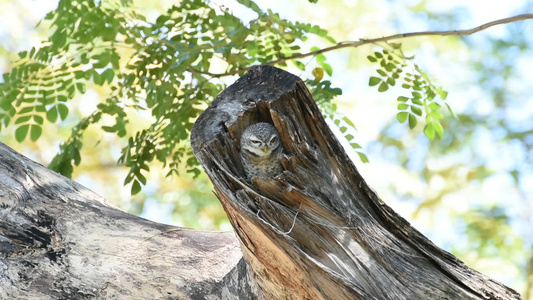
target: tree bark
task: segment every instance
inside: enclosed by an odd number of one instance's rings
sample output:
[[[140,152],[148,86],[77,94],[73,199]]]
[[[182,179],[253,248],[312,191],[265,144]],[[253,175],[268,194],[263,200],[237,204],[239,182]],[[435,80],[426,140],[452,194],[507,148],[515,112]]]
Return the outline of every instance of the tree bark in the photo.
[[[243,260],[241,250],[233,232],[218,233],[193,230],[155,223],[126,213],[112,206],[99,196],[80,185],[20,155],[0,142],[0,299],[195,299],[254,299],[247,266]]]
[[[384,203],[368,186],[327,125],[304,83],[296,76],[271,66],[259,66],[252,69],[223,92],[198,119],[191,134],[191,142],[194,152],[212,181],[218,196],[236,232],[261,297],[265,299],[501,299],[521,299],[517,292],[468,267],[454,256],[436,246]],[[286,171],[275,178],[255,178],[247,183],[239,156],[239,141],[242,131],[249,125],[260,121],[273,123],[280,133],[285,152],[282,163]]]

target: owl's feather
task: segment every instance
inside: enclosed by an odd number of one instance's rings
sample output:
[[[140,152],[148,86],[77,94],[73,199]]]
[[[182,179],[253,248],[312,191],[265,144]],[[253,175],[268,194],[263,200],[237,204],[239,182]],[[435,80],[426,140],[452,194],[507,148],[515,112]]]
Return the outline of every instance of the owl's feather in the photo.
[[[280,160],[283,149],[280,140],[279,134],[275,127],[268,123],[261,122],[259,123],[253,124],[245,129],[241,137],[241,157],[246,175],[248,179],[255,177],[274,177],[280,174],[283,170]]]

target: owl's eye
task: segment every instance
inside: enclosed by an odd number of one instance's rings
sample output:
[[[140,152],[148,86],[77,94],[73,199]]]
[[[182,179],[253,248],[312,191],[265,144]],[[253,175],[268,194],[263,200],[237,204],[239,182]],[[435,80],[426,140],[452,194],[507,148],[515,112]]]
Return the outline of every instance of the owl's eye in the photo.
[[[251,140],[252,144],[257,145],[261,144],[260,143],[260,141],[256,140]]]
[[[273,137],[270,141],[271,145],[272,144],[276,141],[276,137]]]

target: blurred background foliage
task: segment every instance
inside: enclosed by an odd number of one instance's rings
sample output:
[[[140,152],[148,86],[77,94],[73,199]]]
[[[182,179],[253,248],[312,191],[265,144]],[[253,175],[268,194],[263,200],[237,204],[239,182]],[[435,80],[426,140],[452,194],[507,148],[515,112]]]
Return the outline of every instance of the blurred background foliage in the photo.
[[[411,129],[397,120],[397,96],[411,96],[397,84],[378,94],[375,86],[369,87],[369,78],[376,75],[376,66],[367,57],[383,50],[381,46],[371,45],[353,49],[344,49],[301,60],[301,65],[287,64],[286,69],[305,79],[312,89],[326,88],[324,92],[318,91],[326,114],[331,114],[330,122],[363,175],[384,200],[439,246],[452,252],[472,267],[516,289],[526,299],[533,299],[533,101],[531,70],[533,66],[533,21],[523,21],[495,27],[467,37],[423,37],[401,40],[403,53],[424,70],[429,78],[448,91],[447,101],[455,114],[442,110],[444,133],[441,139],[429,140],[424,134],[425,124],[419,123]],[[124,186],[124,180],[132,170],[127,160],[117,165],[130,136],[154,125],[154,115],[131,104],[123,106],[124,115],[101,114],[99,126],[88,126],[78,140],[82,143],[80,164],[72,169],[72,178],[95,191],[125,210],[159,222],[211,230],[231,230],[230,226],[206,176],[202,173],[196,177],[187,172],[187,164],[166,165],[157,159],[151,161],[149,170],[142,173],[147,182],[137,195],[131,197],[132,185]],[[314,4],[304,1],[272,1],[258,3],[261,10],[281,20],[290,20],[292,26],[320,25],[317,30],[307,26],[303,31],[315,31],[305,41],[297,39],[286,51],[304,51],[333,45],[331,39],[346,41],[414,31],[464,29],[497,19],[533,11],[533,3],[516,0],[488,5],[480,0],[465,4],[460,1],[413,0],[400,3],[395,1],[322,0]],[[97,106],[116,93],[108,83],[120,74],[101,71],[83,86],[84,93],[76,93],[64,104],[69,113],[63,120],[58,103],[55,122],[43,122],[40,137],[32,142],[30,128],[27,139],[16,141],[16,126],[1,126],[0,140],[27,156],[48,166],[60,149],[60,145],[71,138],[72,128],[93,114]],[[5,73],[17,68],[18,52],[46,46],[41,42],[57,31],[46,21],[35,27],[47,12],[57,8],[58,1],[0,0],[0,72]],[[135,1],[108,2],[135,8],[146,17],[146,26],[157,23],[159,17],[180,1]],[[235,16],[236,27],[250,22],[258,15],[236,1],[212,1],[218,12]],[[203,75],[212,87],[202,98],[212,97],[238,77],[237,71],[233,76],[219,77],[198,73],[197,83]],[[235,72],[222,61],[230,59],[236,45],[230,45],[220,61],[200,70],[211,73]],[[116,48],[121,58],[135,53],[150,53],[149,47],[141,50],[119,44]],[[185,160],[189,159],[186,145],[180,144],[167,154],[182,152]],[[253,61],[259,63],[278,58],[266,56]],[[190,120],[206,106],[197,106]],[[184,69],[191,65],[191,61],[183,61]],[[122,126],[129,135],[120,135]]]

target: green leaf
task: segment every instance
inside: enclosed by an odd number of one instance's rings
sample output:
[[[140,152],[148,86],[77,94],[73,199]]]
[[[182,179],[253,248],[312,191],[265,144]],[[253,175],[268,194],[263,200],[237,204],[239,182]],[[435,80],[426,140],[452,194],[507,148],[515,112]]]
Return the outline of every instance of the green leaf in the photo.
[[[358,149],[363,148],[357,143],[350,143],[350,146],[354,149]]]
[[[29,124],[25,124],[18,127],[15,132],[15,137],[18,142],[22,142],[25,138],[28,132],[29,128]]]
[[[397,108],[400,110],[405,110],[410,106],[407,104],[401,103],[399,104],[398,104]]]
[[[387,73],[381,69],[379,69],[375,71],[377,72],[377,73],[384,77],[387,77]]]
[[[326,56],[322,54],[317,54],[315,58],[318,63],[321,64],[325,62],[326,58]]]
[[[398,121],[401,123],[404,123],[407,119],[409,115],[409,113],[407,112],[398,112],[396,116]]]
[[[410,108],[413,113],[419,116],[422,116],[422,111],[419,107],[415,106],[411,106]]]
[[[106,132],[114,132],[116,131],[115,126],[103,126],[100,128]]]
[[[437,111],[434,111],[429,114],[433,119],[439,120],[443,119],[443,117],[441,113]]]
[[[131,190],[131,194],[134,195],[140,192],[141,191],[141,187],[140,183],[136,180],[134,180],[132,184]]]
[[[146,185],[147,180],[145,176],[140,173],[137,173],[136,176],[139,181],[144,185]]]
[[[455,118],[457,118],[457,115],[455,114],[450,106],[450,105],[447,104],[449,103],[445,103],[446,106],[451,115]]]
[[[355,129],[356,129],[356,128],[355,124],[347,117],[345,115],[342,119],[350,126]]]
[[[429,90],[426,93],[426,98],[431,101],[432,100],[433,100],[436,94],[428,87]]]
[[[331,65],[330,65],[326,63],[322,63],[321,65],[324,69],[326,73],[330,76],[332,76],[333,69],[332,69]]]
[[[81,92],[82,94],[85,93],[86,89],[86,88],[85,84],[81,83],[77,83],[76,86],[77,90]]]
[[[103,85],[105,81],[104,80],[104,79],[101,74],[95,71],[93,73],[93,79],[95,84],[99,85]]]
[[[397,101],[402,102],[407,102],[408,100],[408,98],[404,96],[399,96],[397,99]]]
[[[391,72],[395,67],[395,65],[391,63],[388,63],[384,66],[387,71]]]
[[[42,134],[42,130],[41,126],[33,124],[31,125],[30,136],[32,141],[36,141],[40,136]]]
[[[438,90],[436,91],[440,98],[444,100],[447,98],[448,92],[444,90],[440,89],[436,89]]]
[[[380,92],[384,92],[388,90],[389,86],[386,82],[382,82],[378,88],[379,93]]]
[[[30,115],[28,116],[23,116],[16,119],[15,124],[25,123],[29,121],[30,120],[32,116]]]
[[[368,55],[367,58],[370,62],[377,62],[377,60],[374,56],[370,55]]]
[[[424,129],[424,134],[431,140],[433,140],[435,136],[435,130],[432,124],[433,123],[429,123],[428,125],[427,123]]]
[[[42,125],[44,121],[43,117],[39,115],[34,115],[32,116],[34,121],[38,124]]]
[[[369,81],[369,86],[374,86],[381,82],[383,80],[380,78],[372,76]]]
[[[358,155],[362,162],[366,163],[370,162],[369,161],[367,157],[364,153],[360,152],[357,152]]]
[[[409,127],[412,129],[416,126],[417,122],[415,115],[411,114],[410,113],[408,118],[409,122]]]
[[[436,121],[437,122],[433,122],[433,126],[435,130],[435,131],[439,137],[440,138],[442,139],[444,132],[444,130],[441,124],[440,123]]]
[[[429,108],[433,111],[435,111],[441,108],[441,107],[438,103],[434,102],[432,102],[429,104]]]
[[[65,120],[68,114],[68,108],[65,104],[59,103],[58,103],[57,107],[61,120]]]
[[[327,30],[321,28],[317,31],[317,35],[321,37],[326,37],[328,32]]]
[[[422,106],[423,104],[421,99],[419,98],[412,98],[411,101],[412,103],[418,105]]]
[[[305,70],[305,64],[299,61],[293,61],[293,63],[297,68],[301,70]]]
[[[401,43],[389,43],[390,46],[394,49],[400,49],[402,45]]]
[[[107,83],[111,83],[114,77],[114,71],[112,69],[108,68],[101,74],[103,80],[109,82]]]
[[[57,106],[54,105],[47,111],[46,116],[48,121],[52,123],[54,123],[57,121],[58,115],[58,111]]]
[[[337,42],[334,38],[330,36],[326,36],[325,39],[334,44],[337,44]]]

